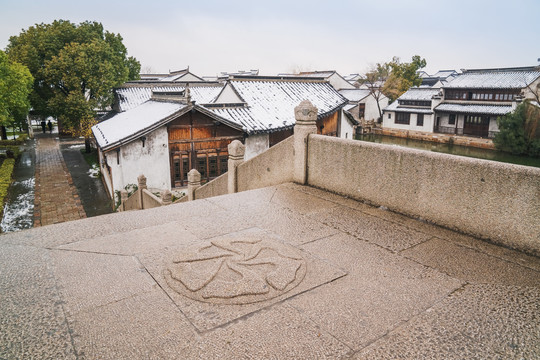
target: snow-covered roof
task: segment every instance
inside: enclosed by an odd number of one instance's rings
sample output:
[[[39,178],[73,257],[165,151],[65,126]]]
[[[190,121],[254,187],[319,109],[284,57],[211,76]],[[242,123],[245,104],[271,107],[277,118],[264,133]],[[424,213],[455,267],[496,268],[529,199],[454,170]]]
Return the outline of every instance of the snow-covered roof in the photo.
[[[441,112],[473,114],[500,115],[504,115],[510,113],[512,110],[512,106],[500,105],[490,105],[468,104],[440,103],[434,110]]]
[[[100,148],[106,150],[130,141],[152,131],[166,122],[170,117],[179,113],[185,109],[187,110],[188,105],[177,102],[148,101],[141,105],[127,111],[120,113],[109,119],[93,126],[92,131]]]
[[[436,77],[445,79],[446,78],[452,75],[458,74],[457,73],[457,71],[453,70],[439,70],[438,72],[431,76],[432,77]]]
[[[533,82],[540,77],[540,71],[532,69],[522,71],[516,70],[510,70],[506,71],[502,70],[488,70],[465,71],[461,74],[459,74],[450,82],[442,87],[455,89],[453,88],[490,89],[522,89]]]
[[[322,77],[327,78],[335,74],[337,72],[333,71],[317,71],[313,72],[302,72],[298,75],[300,76],[305,77]]]
[[[431,114],[433,113],[431,109],[429,108],[422,108],[414,107],[399,105],[398,101],[394,101],[394,102],[383,109],[383,111],[387,112],[388,111],[400,112],[415,113],[427,114]]]
[[[236,79],[229,82],[236,92],[246,103],[247,107],[207,107],[212,111],[221,116],[234,122],[240,123],[250,133],[274,131],[295,125],[294,109],[302,100],[309,100],[318,110],[318,116],[321,117],[334,112],[347,103],[347,99],[342,96],[327,82],[300,81],[276,80]]]
[[[352,125],[358,125],[361,123],[354,118],[354,117],[349,111],[346,110],[343,112],[345,116],[349,121]]]
[[[339,90],[339,93],[350,101],[355,102],[361,101],[361,100],[370,95],[370,90],[366,89],[343,89]]]
[[[413,87],[415,88],[411,88],[399,97],[398,100],[409,100],[430,101],[435,94],[436,96],[439,92],[439,89],[433,88],[421,88]]]
[[[174,92],[180,92],[185,90],[185,86],[155,86],[153,88],[149,86],[147,87],[126,87],[118,88],[115,90],[118,95],[119,104],[120,111],[125,111],[133,108],[141,104],[150,99],[152,95],[152,91],[159,92],[169,91]],[[223,84],[217,84],[214,86],[190,86],[190,92],[192,100],[199,104],[211,103],[223,88]]]
[[[252,134],[262,132],[270,132],[292,127],[295,123],[294,109],[302,100],[308,100],[318,108],[318,116],[322,117],[337,111],[347,103],[347,99],[342,96],[326,81],[264,79],[247,78],[229,80],[227,84],[234,90],[243,101],[243,104],[218,104],[214,102],[224,85],[190,87],[192,99],[196,101],[195,105],[187,105],[179,102],[151,99],[152,87],[126,87],[117,89],[120,107],[123,111],[91,128],[101,149],[107,150],[135,139],[165,124],[175,116],[180,116],[187,107],[192,108],[236,129]],[[168,93],[183,92],[185,87],[166,86],[153,88],[155,94],[161,92]]]
[[[351,74],[343,76],[344,79],[350,82],[353,82],[361,78],[361,75],[359,74]]]

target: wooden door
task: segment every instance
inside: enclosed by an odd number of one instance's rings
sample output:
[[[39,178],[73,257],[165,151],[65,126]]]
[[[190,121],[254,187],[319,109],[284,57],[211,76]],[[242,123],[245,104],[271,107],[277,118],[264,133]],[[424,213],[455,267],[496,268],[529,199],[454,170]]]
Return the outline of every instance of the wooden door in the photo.
[[[489,133],[489,120],[490,122],[489,116],[466,115],[465,120],[463,134],[470,135],[482,137],[488,137]]]

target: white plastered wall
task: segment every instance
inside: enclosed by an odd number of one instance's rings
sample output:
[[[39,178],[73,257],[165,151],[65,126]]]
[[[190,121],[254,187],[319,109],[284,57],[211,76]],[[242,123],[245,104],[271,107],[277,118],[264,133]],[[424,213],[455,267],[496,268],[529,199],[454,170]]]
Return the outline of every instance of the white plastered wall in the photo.
[[[269,134],[259,134],[251,135],[245,139],[245,149],[244,160],[248,160],[265,151],[269,148]]]
[[[411,130],[425,132],[433,132],[433,125],[434,127],[433,118],[433,114],[424,114],[423,126],[417,126],[417,118],[418,114],[414,113],[410,113],[410,121],[409,125],[405,124],[395,124],[396,116],[396,112],[385,112],[383,115],[383,127],[387,128],[405,130]],[[391,114],[391,118],[388,118],[388,114]]]
[[[162,126],[146,136],[143,148],[143,141],[138,139],[120,147],[120,151],[114,150],[106,152],[107,162],[111,169],[114,191],[122,190],[127,184],[137,184],[137,177],[142,174],[147,178],[147,184],[148,188],[165,189],[171,189],[170,169],[169,156],[167,126]],[[119,162],[117,157],[119,154]]]
[[[364,116],[365,120],[369,121],[374,120],[376,121],[379,117],[379,111],[377,106],[377,102],[373,96],[370,95],[360,101],[360,102],[365,104]],[[381,110],[388,106],[388,98],[383,95],[379,102]]]
[[[342,110],[341,118],[340,131],[339,137],[341,138],[348,139],[353,139],[354,137],[354,126],[343,112],[345,110]],[[357,108],[356,111],[358,111]]]

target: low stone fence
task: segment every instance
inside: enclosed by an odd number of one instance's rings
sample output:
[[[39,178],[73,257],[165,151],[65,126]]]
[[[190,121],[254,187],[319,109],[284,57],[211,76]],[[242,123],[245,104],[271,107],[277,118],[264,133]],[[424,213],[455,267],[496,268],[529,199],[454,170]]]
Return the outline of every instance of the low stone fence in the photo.
[[[123,190],[121,192],[121,201],[117,211],[123,211],[147,209],[172,204],[172,193],[168,190],[161,191],[161,197],[157,196],[147,189],[146,182],[146,178],[143,174],[138,177],[138,189],[129,197],[127,191]],[[177,200],[174,203],[188,200],[185,196]]]
[[[358,141],[353,141],[317,135],[309,135],[307,166],[307,184],[371,203],[409,216],[418,217],[443,226],[540,256],[540,168],[535,168],[399,147]]]
[[[232,142],[228,148],[229,155],[228,172],[202,186],[200,184],[201,175],[197,170],[193,169],[188,173],[188,199],[192,200],[205,198],[254,189],[271,186],[293,181],[294,137],[289,137],[266,151],[254,157],[247,161],[243,161],[245,150],[244,144],[237,140]]]
[[[230,143],[229,175],[200,189],[200,175],[193,169],[189,174],[188,196],[190,200],[224,194],[226,181],[228,193],[264,187],[291,181],[324,189],[410,216],[420,218],[442,226],[540,256],[540,169],[529,167],[393,146],[316,135],[317,110],[308,102],[302,102],[295,110],[296,123],[293,136],[254,158],[243,163],[243,145],[239,142]]]

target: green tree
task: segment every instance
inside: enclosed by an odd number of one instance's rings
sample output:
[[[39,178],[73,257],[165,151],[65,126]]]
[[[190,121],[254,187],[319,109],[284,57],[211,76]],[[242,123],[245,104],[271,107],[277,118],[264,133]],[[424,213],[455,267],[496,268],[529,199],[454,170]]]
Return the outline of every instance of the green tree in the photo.
[[[114,34],[104,30],[102,24],[95,22],[84,22],[78,25],[64,20],[59,20],[49,24],[37,24],[10,38],[7,51],[9,57],[27,66],[34,77],[33,91],[30,100],[35,111],[42,116],[57,116],[61,129],[75,136],[85,136],[88,141],[91,134],[90,127],[95,124],[96,110],[105,110],[113,101],[113,88],[129,80],[138,79],[141,64],[134,58],[127,56],[127,51],[119,34]],[[90,144],[87,140],[87,151]]]
[[[378,108],[379,116],[379,123],[382,119],[382,110],[379,103],[383,96],[385,96],[383,92],[383,87],[389,77],[391,72],[391,68],[389,63],[377,63],[376,65],[371,67],[369,71],[364,74],[363,78],[359,82],[362,84],[367,86],[370,92],[370,96],[371,96],[376,100]]]
[[[29,109],[30,109],[29,95],[32,89],[33,78],[29,70],[25,66],[15,62],[10,61],[4,52],[0,50],[0,117],[1,135],[3,140],[7,139],[5,129],[8,125],[14,127],[19,123],[25,120]]]
[[[414,86],[418,86],[422,83],[422,79],[418,74],[418,70],[424,68],[427,64],[426,60],[417,55],[412,57],[411,62],[402,63],[399,57],[394,57],[391,62],[385,64],[390,68],[390,74],[382,89],[383,93],[389,98],[391,102],[395,101],[398,97],[410,88]]]
[[[536,105],[527,100],[518,106],[515,111],[497,119],[497,123],[500,131],[495,135],[494,142],[497,149],[515,154],[522,154],[536,157],[540,157],[540,108]]]

